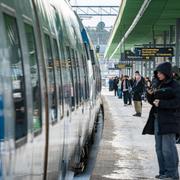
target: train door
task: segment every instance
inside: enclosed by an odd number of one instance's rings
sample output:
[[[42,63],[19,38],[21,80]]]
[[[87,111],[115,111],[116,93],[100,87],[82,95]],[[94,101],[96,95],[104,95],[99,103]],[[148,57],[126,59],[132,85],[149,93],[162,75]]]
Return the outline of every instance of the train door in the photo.
[[[68,141],[69,129],[68,131],[69,126],[68,125],[70,121],[71,115],[71,89],[70,76],[68,64],[67,57],[66,51],[64,47],[63,46],[63,40],[62,42],[58,42],[60,43],[61,57],[61,62],[60,60],[61,65],[63,85],[62,84],[63,92],[64,112],[64,116],[62,120],[63,120],[64,125],[63,132],[63,149],[62,160],[60,163],[61,167],[60,171],[60,175],[59,179],[65,179],[66,173],[68,170]]]
[[[28,24],[29,23],[24,23],[24,25],[26,40],[27,45],[29,60],[30,75],[31,83],[32,101],[32,120],[33,132],[35,136],[42,132],[42,124],[41,105],[41,98],[40,81],[40,77],[38,63],[36,46],[34,32],[32,25]]]
[[[47,179],[56,179],[60,173],[62,173],[61,169],[62,163],[63,146],[64,140],[64,122],[62,121],[63,113],[63,101],[62,82],[60,64],[60,60],[57,41],[54,35],[53,36],[52,41],[50,40],[50,36],[46,34],[44,36],[45,40],[46,54],[46,63],[48,76],[49,98],[49,111],[51,112],[51,108],[52,104],[51,102],[54,102],[54,97],[56,101],[54,104],[56,111],[56,117],[57,117],[56,121],[53,121],[51,113],[49,119],[50,117],[49,128],[49,141],[48,158],[47,175]],[[52,86],[54,86],[53,89],[55,91],[52,91]],[[50,94],[53,93],[53,96]]]
[[[57,144],[58,146],[58,141],[57,136],[58,132],[60,129],[58,130],[58,104],[57,92],[56,85],[55,71],[53,55],[51,39],[50,40],[50,36],[48,33],[44,33],[45,56],[46,66],[48,90],[48,101],[49,123],[48,127],[49,125],[48,142],[47,162],[47,171],[46,169],[48,179],[55,179],[56,176],[57,178],[58,168],[57,170],[58,166],[57,163],[59,163],[59,153],[57,153],[58,149]]]
[[[66,132],[68,132],[67,128],[68,126],[68,122],[70,122],[71,112],[71,108],[70,106],[72,98],[71,99],[72,88],[72,84],[70,84],[69,64],[67,63],[70,62],[66,60],[67,58],[67,53],[65,54],[66,49],[65,49],[64,45],[65,43],[62,35],[65,30],[62,24],[64,24],[64,21],[61,14],[56,8],[55,6],[51,4],[52,13],[55,21],[55,25],[57,32],[59,42],[55,39],[53,39],[53,48],[54,60],[56,68],[56,78],[60,80],[57,80],[58,91],[59,101],[59,127],[59,140],[58,140],[60,144],[60,152],[62,152],[62,157],[59,158],[59,179],[64,179],[65,177],[66,172],[68,168],[67,166],[68,164],[68,156]],[[58,137],[57,134],[56,137]]]
[[[42,85],[42,81],[40,74],[43,72],[40,72],[40,62],[38,58],[38,52],[42,49],[38,48],[37,41],[40,42],[37,39],[37,35],[34,30],[34,26],[33,23],[24,17],[23,24],[24,28],[25,36],[24,40],[27,48],[26,55],[27,62],[29,69],[26,73],[28,77],[26,77],[28,80],[28,84],[26,85],[28,89],[28,105],[30,114],[29,119],[29,132],[31,132],[31,140],[32,148],[31,146],[32,158],[32,169],[31,173],[32,179],[41,179],[44,171],[44,163],[45,143],[44,139],[45,135],[44,116],[42,113],[44,99],[42,102],[43,97],[42,88],[41,90]]]
[[[51,142],[53,147],[51,153],[53,153],[54,154],[50,156],[55,156],[53,157],[59,161],[54,162],[53,172],[56,168],[57,170],[57,175],[59,180],[63,179],[64,169],[63,159],[64,143],[64,121],[65,117],[64,110],[64,99],[63,86],[62,69],[62,65],[60,57],[59,50],[58,42],[54,37],[53,40],[53,53],[55,68],[56,80],[57,78],[56,83],[58,95],[58,124],[50,129],[50,136],[51,140],[50,144],[51,146]],[[47,177],[50,179],[54,178],[52,176],[52,175]],[[62,51],[61,53],[61,54],[63,58]],[[55,149],[55,153],[54,151]]]
[[[89,92],[90,92],[89,89],[89,78],[88,80],[89,74],[87,66],[87,60],[85,56],[83,55],[82,55],[80,60],[82,68],[81,70],[82,78],[83,93],[84,103],[83,102],[84,106],[83,113],[84,118],[83,119],[81,124],[80,122],[80,128],[81,132],[80,130],[81,135],[79,136],[83,137],[81,139],[81,144],[84,144],[88,134],[87,132],[88,130],[88,125],[90,118],[90,109]]]
[[[45,63],[50,59],[50,64],[49,64],[51,67],[51,62],[52,52],[49,51],[49,53],[47,56],[48,51],[47,50],[48,46],[45,46],[44,43],[48,42],[49,37],[48,34],[45,42],[45,34],[43,34],[43,30],[42,24],[43,18],[39,12],[41,8],[43,8],[42,2],[32,0],[33,10],[34,8],[35,24],[37,33],[36,35],[37,43],[39,51],[40,65],[42,71],[40,71],[41,83],[41,88],[42,86],[41,93],[43,98],[42,99],[42,118],[43,122],[42,127],[43,131],[43,143],[41,148],[38,148],[39,144],[42,143],[41,139],[40,137],[36,138],[35,137],[34,148],[35,146],[34,152],[36,153],[33,157],[33,162],[35,162],[34,166],[33,167],[33,172],[36,173],[38,168],[38,167],[43,165],[43,170],[42,168],[41,176],[43,176],[43,180],[47,178],[48,161],[49,141],[49,124],[51,123],[55,123],[56,121],[56,117],[57,113],[56,108],[53,107],[53,96],[55,90],[53,85],[54,81],[52,82],[51,97],[51,101],[49,104],[49,98],[48,90],[50,87],[48,83],[48,76],[52,75],[52,79],[53,77],[52,68],[48,69],[48,65]],[[42,146],[43,148],[41,154],[39,154],[39,149],[41,150]],[[51,121],[49,115],[51,111],[51,116],[52,118]],[[39,161],[42,157],[43,155],[43,161]],[[48,70],[48,74],[46,70],[46,68]],[[49,54],[49,59],[48,60],[48,56]],[[57,102],[55,101],[54,101],[55,104]]]

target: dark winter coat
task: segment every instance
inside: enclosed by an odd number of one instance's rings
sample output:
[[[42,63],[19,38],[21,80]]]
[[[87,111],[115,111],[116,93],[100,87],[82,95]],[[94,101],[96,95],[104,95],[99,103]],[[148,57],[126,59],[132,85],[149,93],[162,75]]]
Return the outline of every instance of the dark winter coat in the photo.
[[[135,80],[134,84],[132,88],[133,98],[134,101],[141,101],[142,99],[142,97],[141,97],[144,91],[145,83],[144,85],[144,80],[142,77],[141,79],[137,84]]]
[[[113,86],[114,90],[117,90],[118,88],[118,83],[119,81],[116,77],[113,81]]]
[[[180,135],[180,85],[176,82],[178,81],[173,80],[170,75],[170,70],[168,75],[168,72],[166,81],[162,82],[160,82],[158,86],[158,90],[156,91],[151,95],[148,94],[147,98],[150,104],[152,104],[152,107],[150,111],[148,120],[143,130],[143,134],[154,134],[154,125],[155,115],[153,114],[157,113],[157,117],[159,126],[159,134],[171,134],[171,133]],[[156,98],[160,100],[158,108],[153,105],[153,102]]]
[[[131,87],[130,84],[129,80],[128,79],[124,79],[121,84],[121,91],[123,91],[123,84],[125,80],[125,87],[127,90],[128,91],[129,91]]]

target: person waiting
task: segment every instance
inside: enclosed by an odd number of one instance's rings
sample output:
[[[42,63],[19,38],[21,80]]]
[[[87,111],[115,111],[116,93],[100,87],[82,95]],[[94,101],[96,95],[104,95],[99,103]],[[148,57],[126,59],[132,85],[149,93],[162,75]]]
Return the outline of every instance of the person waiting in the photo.
[[[129,92],[130,84],[128,78],[128,77],[126,74],[123,78],[121,85],[121,89],[123,93],[123,96],[124,106],[126,106],[128,101],[129,96]]]
[[[142,111],[142,95],[144,91],[144,80],[142,76],[140,75],[139,71],[136,71],[135,74],[135,80],[132,88],[133,96],[134,105],[136,113],[132,116],[136,116],[141,117]]]

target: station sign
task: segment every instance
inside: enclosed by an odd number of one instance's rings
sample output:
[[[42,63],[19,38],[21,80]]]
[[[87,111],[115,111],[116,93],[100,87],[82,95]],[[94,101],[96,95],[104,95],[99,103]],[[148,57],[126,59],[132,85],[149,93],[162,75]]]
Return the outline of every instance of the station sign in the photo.
[[[118,63],[119,64],[115,64],[115,68],[118,69],[124,69],[126,66],[126,64]]]
[[[172,47],[167,47],[169,48],[135,48],[135,56],[144,57],[150,57],[148,58],[153,57],[173,57],[174,55],[174,51]]]
[[[138,56],[137,56],[130,50],[125,50],[124,54],[124,58],[127,59],[135,59],[140,57]]]
[[[114,64],[114,67],[110,67],[107,69],[112,70],[118,70],[127,68],[131,68],[133,66],[131,64],[121,63],[117,63],[119,64]]]
[[[152,57],[148,57],[148,56],[145,57],[141,56],[137,53],[135,53],[129,50],[126,50],[123,55],[123,52],[121,56],[121,61],[149,61],[153,60]]]

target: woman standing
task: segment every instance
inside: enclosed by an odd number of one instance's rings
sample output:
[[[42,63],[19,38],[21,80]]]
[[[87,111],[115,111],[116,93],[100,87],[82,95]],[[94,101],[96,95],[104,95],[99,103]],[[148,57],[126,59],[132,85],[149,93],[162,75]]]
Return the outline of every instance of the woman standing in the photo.
[[[159,175],[155,176],[156,178],[161,179],[167,179],[172,180],[179,179],[178,166],[179,161],[178,154],[176,146],[176,135],[180,133],[180,86],[172,77],[172,68],[170,62],[164,62],[160,64],[156,67],[157,81],[156,86],[151,89],[147,90],[147,97],[148,101],[152,106],[147,123],[144,128],[143,134],[155,134],[155,145],[156,151],[159,167]]]

